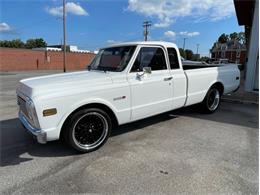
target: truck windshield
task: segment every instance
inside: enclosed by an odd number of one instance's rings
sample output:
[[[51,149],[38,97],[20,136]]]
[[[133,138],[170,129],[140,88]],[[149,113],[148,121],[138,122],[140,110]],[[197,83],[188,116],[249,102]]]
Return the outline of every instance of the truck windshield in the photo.
[[[136,46],[123,46],[119,47],[114,47],[102,49],[99,52],[95,57],[91,63],[88,68],[91,70],[97,70],[110,71],[114,71],[119,72],[124,70],[128,64],[135,50]]]

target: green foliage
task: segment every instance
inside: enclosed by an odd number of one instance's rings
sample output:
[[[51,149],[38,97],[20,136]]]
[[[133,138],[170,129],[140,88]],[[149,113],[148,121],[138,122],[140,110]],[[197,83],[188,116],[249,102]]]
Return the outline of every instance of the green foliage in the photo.
[[[210,59],[209,57],[205,56],[204,56],[200,58],[200,61],[208,62]]]
[[[246,42],[246,39],[245,32],[239,32],[238,35],[238,41],[243,44],[247,43]]]
[[[20,39],[15,39],[10,41],[6,40],[0,40],[0,47],[4,47],[15,48],[24,48],[25,45],[24,44]]]
[[[36,48],[45,47],[47,46],[47,43],[41,38],[37,39],[28,39],[26,42],[25,47],[28,49]]]
[[[181,48],[179,48],[180,55],[181,55],[184,59],[186,55],[185,54],[184,50]]]
[[[193,59],[193,55],[194,55],[192,50],[186,49],[185,51],[186,59],[188,60],[192,60]]]
[[[232,40],[237,40],[238,38],[238,33],[236,32],[231,33],[229,36],[231,41]]]
[[[180,55],[185,59],[188,60],[195,60],[196,56],[193,54],[193,51],[188,49],[184,50],[181,48],[179,48]]]
[[[47,45],[47,43],[41,38],[37,38],[35,39],[28,39],[25,43],[19,39],[9,40],[11,41],[7,40],[0,40],[0,47],[15,48],[25,48],[29,49],[33,48],[46,47]]]
[[[245,33],[243,32],[238,32],[240,33],[234,32],[232,33],[228,34],[230,35],[224,33],[219,36],[218,41],[220,43],[225,43],[232,40],[234,41],[235,40],[239,41],[242,44],[246,43],[245,42]]]
[[[222,33],[218,39],[218,42],[221,43],[226,43],[229,39],[229,35],[226,35],[224,32],[223,35]]]

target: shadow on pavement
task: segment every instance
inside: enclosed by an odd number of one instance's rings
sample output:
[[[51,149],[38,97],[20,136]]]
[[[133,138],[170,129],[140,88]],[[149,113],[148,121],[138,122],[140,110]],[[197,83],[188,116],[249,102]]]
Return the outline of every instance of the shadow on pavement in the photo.
[[[50,157],[69,156],[78,155],[79,153],[69,147],[61,141],[53,141],[46,144],[39,144],[33,138],[22,126],[18,118],[13,119],[2,121],[1,122],[1,166],[8,166],[17,165],[24,162],[29,161],[34,159],[32,157]],[[117,128],[112,131],[111,136],[115,136],[140,129],[154,124],[160,122],[170,120],[177,117],[167,114],[161,114],[156,116],[129,124],[123,125]],[[31,157],[25,158],[20,156],[25,153],[29,153]]]
[[[16,165],[28,161],[33,160],[32,156],[39,157],[52,157],[67,156],[78,155],[79,153],[72,149],[67,146],[59,141],[54,141],[44,145],[38,144],[26,131],[22,126],[17,118],[13,119],[1,121],[1,166],[7,166]],[[190,117],[219,122],[254,128],[258,128],[258,109],[254,107],[248,109],[248,105],[222,104],[220,110],[213,114],[209,115],[205,115],[198,112],[198,107],[194,106],[180,109],[155,116],[135,122],[128,124],[120,126],[112,131],[111,136],[115,136],[140,129],[161,122],[170,120],[180,116]],[[28,153],[30,156],[30,158],[21,157],[23,153]],[[239,106],[239,109],[236,107]]]
[[[259,116],[258,105],[252,104],[231,103],[221,102],[219,110],[212,114],[204,114],[199,112],[200,109],[198,105],[186,107],[171,112],[178,116],[183,116],[202,119],[204,120],[208,120],[217,122],[224,123],[241,126],[252,128],[258,128],[259,124],[258,126]]]

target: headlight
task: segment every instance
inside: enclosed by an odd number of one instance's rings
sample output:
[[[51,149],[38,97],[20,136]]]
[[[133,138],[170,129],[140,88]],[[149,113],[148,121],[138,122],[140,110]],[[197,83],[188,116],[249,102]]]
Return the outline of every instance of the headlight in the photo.
[[[26,107],[28,114],[29,119],[33,122],[33,124],[36,128],[40,128],[36,112],[34,104],[32,100],[28,98],[26,102]]]

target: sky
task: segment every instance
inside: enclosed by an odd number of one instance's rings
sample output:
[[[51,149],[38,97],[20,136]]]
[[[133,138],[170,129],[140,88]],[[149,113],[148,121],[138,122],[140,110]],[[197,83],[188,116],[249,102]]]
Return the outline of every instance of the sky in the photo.
[[[196,54],[197,44],[199,44],[199,53],[203,56],[209,56],[209,50],[220,34],[244,31],[243,26],[238,26],[233,0],[66,0],[67,18],[67,43],[71,45],[76,45],[81,49],[95,50],[113,43],[129,41],[138,41],[144,39],[142,22],[146,20],[153,22],[149,32],[149,40],[156,41],[168,41],[176,43],[181,49],[183,46],[183,39],[187,38],[185,44],[185,49],[191,49]],[[24,41],[30,38],[43,38],[50,45],[62,43],[63,34],[62,27],[62,0],[0,0],[0,40],[20,39]]]

